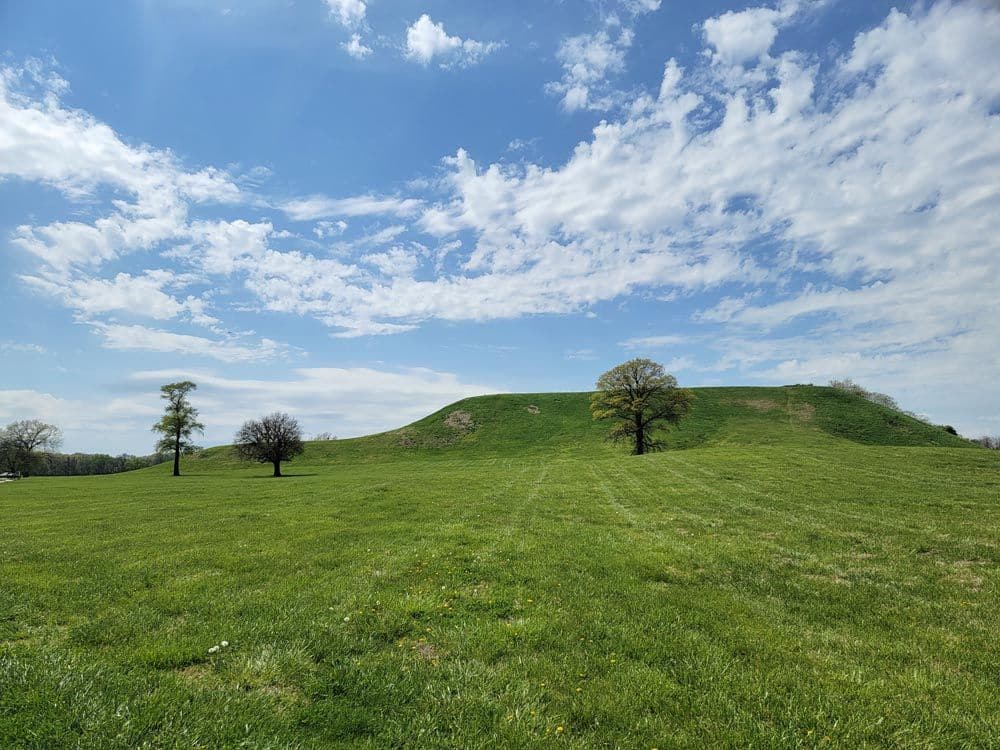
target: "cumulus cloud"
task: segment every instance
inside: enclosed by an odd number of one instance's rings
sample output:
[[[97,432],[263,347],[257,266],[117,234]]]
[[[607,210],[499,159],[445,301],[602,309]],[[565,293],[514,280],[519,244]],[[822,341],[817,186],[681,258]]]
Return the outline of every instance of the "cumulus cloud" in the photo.
[[[41,226],[22,225],[14,232],[13,243],[34,254],[51,268],[65,270],[78,265],[96,265],[132,251],[151,249],[183,233],[190,203],[238,203],[244,196],[226,172],[212,168],[195,171],[185,169],[169,151],[126,144],[113,130],[86,113],[62,107],[59,98],[68,88],[63,80],[43,72],[36,62],[20,67],[0,67],[0,174],[48,184],[72,200],[91,199],[99,186],[109,187],[122,193],[111,212],[93,222],[63,221]]]
[[[633,41],[633,32],[626,28],[615,28],[610,31],[605,29],[595,33],[576,36],[565,39],[558,48],[557,57],[563,67],[563,76],[559,82],[552,82],[547,85],[547,91],[562,96],[562,104],[565,110],[571,112],[581,109],[607,110],[621,98],[610,86],[607,77],[623,72],[625,65],[625,54]]]
[[[739,11],[730,11],[704,21],[703,32],[706,40],[712,49],[710,54],[714,62],[726,65],[741,65],[753,62],[767,55],[776,39],[780,29],[793,21],[797,15],[806,10],[815,10],[825,4],[827,0],[784,0],[775,7],[754,7]]]
[[[360,34],[354,33],[348,42],[342,43],[341,46],[350,56],[358,60],[362,60],[372,54],[372,48],[367,46],[363,43]]]
[[[335,222],[327,221],[318,221],[313,229],[313,234],[319,239],[326,239],[341,235],[346,231],[349,225],[345,220],[339,220]]]
[[[442,60],[442,67],[474,65],[483,58],[501,47],[501,43],[485,42],[448,35],[442,23],[435,23],[428,14],[424,14],[406,30],[405,54],[406,58],[425,66],[429,65],[435,58]]]
[[[367,255],[362,258],[362,262],[376,267],[383,276],[391,278],[409,277],[416,271],[420,264],[420,254],[400,247],[395,247],[385,252]]]
[[[556,54],[563,70],[562,80],[550,82],[546,85],[547,92],[560,96],[563,107],[568,113],[583,109],[608,110],[624,101],[624,95],[612,86],[611,79],[625,70],[625,57],[634,40],[634,30],[620,19],[619,14],[623,14],[633,22],[637,17],[659,10],[661,0],[619,0],[608,7],[610,14],[603,18],[603,28],[595,32],[569,37],[562,40]]]
[[[163,288],[176,284],[177,280],[172,272],[160,269],[148,271],[137,277],[123,272],[110,279],[83,277],[61,282],[38,277],[24,277],[27,284],[62,298],[67,307],[73,308],[88,316],[115,311],[124,311],[160,320],[172,319],[185,309],[184,304],[165,292]]]
[[[934,389],[963,368],[985,382],[1000,376],[994,343],[1000,336],[994,280],[1000,273],[995,237],[1000,236],[997,117],[1000,100],[1000,14],[985,4],[939,2],[928,8],[893,12],[878,26],[857,35],[849,51],[837,58],[733,41],[737,36],[717,36],[691,71],[667,60],[658,89],[629,97],[617,118],[601,123],[560,164],[481,163],[463,148],[443,160],[441,177],[424,194],[300,198],[279,207],[293,221],[384,216],[430,238],[424,244],[449,248],[446,272],[437,256],[393,237],[386,242],[402,249],[353,247],[343,258],[317,257],[306,244],[291,250],[267,220],[188,219],[188,205],[211,197],[213,183],[230,195],[224,173],[185,169],[165,152],[127,146],[103,125],[59,105],[60,85],[47,83],[34,98],[4,86],[0,171],[54,186],[69,196],[108,184],[129,197],[96,222],[73,221],[16,231],[15,240],[46,262],[98,268],[128,247],[171,253],[193,273],[238,279],[256,309],[315,317],[343,337],[403,332],[428,320],[484,320],[542,313],[574,313],[639,290],[660,297],[699,295],[697,322],[720,332],[717,369],[770,378],[817,378],[822,371],[856,366],[857,373],[893,372],[919,390],[918,374]],[[607,73],[609,57],[581,57]],[[40,158],[28,158],[10,142],[25,145]],[[778,32],[801,16],[775,21]],[[603,29],[613,42],[620,26]],[[785,3],[772,12],[807,7]],[[76,153],[76,142],[98,145]],[[737,59],[744,75],[730,75]]]
[[[367,3],[363,0],[324,0],[329,8],[330,15],[336,19],[340,24],[346,27],[351,28],[355,27],[362,23],[365,19],[367,8]]]

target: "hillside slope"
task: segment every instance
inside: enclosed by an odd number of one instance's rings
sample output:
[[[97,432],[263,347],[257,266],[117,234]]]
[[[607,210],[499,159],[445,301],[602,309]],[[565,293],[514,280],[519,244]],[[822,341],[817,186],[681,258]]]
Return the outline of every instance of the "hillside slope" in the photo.
[[[266,466],[236,464],[225,446],[184,460],[181,478],[169,476],[169,465],[110,476],[36,478],[0,485],[0,748],[437,748],[444,750],[547,748],[969,748],[997,746],[996,664],[1000,663],[1000,455],[993,451],[913,446],[962,445],[946,433],[826,388],[702,388],[693,415],[669,437],[675,449],[636,458],[603,441],[605,426],[589,419],[586,394],[513,395],[468,399],[399,430],[352,440],[316,443],[276,481]]]
[[[351,439],[309,443],[302,461],[308,463],[364,462],[432,453],[456,454],[466,457],[549,453],[599,456],[622,450],[605,442],[608,424],[592,420],[589,410],[590,393],[502,394],[470,398],[449,405],[412,424],[380,434]],[[833,388],[812,386],[696,388],[692,413],[679,425],[664,434],[668,449],[747,445],[814,444],[841,440],[870,445],[968,447],[972,444],[939,428]],[[206,450],[189,461],[194,468],[235,464],[226,446]]]

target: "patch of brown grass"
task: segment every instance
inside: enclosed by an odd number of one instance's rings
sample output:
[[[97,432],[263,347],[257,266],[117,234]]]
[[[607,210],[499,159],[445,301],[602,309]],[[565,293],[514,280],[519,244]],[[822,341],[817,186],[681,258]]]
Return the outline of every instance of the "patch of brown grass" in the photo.
[[[765,399],[745,399],[747,400],[738,401],[738,403],[763,412],[783,409],[782,405],[773,400]]]
[[[807,402],[803,402],[791,405],[789,410],[792,415],[803,421],[811,421],[813,418],[816,410],[814,405]]]
[[[470,432],[475,428],[475,424],[470,413],[463,410],[455,410],[448,415],[444,421],[445,425],[457,432],[463,434]]]
[[[411,649],[418,657],[435,665],[437,665],[441,657],[440,649],[433,644],[422,638],[411,645]]]
[[[737,405],[746,406],[760,412],[780,411],[784,411],[801,421],[811,421],[815,413],[815,406],[809,403],[804,402],[786,405],[772,399],[747,399],[731,402]]]
[[[173,670],[176,675],[191,683],[204,684],[212,678],[213,669],[208,663],[195,663]]]

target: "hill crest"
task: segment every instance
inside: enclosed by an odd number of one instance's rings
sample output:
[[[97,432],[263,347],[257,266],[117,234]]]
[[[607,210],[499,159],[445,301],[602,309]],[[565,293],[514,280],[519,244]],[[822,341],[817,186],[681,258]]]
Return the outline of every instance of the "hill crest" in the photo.
[[[805,385],[771,387],[719,387],[693,388],[695,399],[690,416],[664,434],[667,450],[733,446],[815,444],[844,441],[869,445],[902,446],[971,447],[971,443],[938,427],[835,388]],[[332,462],[365,461],[431,454],[453,454],[471,458],[477,456],[511,456],[545,452],[600,455],[623,450],[604,441],[608,424],[592,420],[589,410],[590,391],[557,393],[503,394],[472,397],[450,404],[409,425],[361,438],[308,442],[304,462]],[[228,445],[205,450],[191,459],[195,464],[236,462],[229,457]]]

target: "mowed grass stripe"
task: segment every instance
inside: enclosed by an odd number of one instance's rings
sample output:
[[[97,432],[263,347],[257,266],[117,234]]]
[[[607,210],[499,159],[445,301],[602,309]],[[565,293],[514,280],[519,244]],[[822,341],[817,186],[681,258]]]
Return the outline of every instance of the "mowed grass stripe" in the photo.
[[[286,480],[269,480],[266,467],[240,466],[218,449],[185,463],[186,476],[175,481],[160,467],[114,478],[29,480],[0,489],[0,747],[520,748],[525,747],[992,747],[1000,734],[996,709],[1000,586],[1000,461],[994,453],[952,447],[951,436],[830,395],[823,389],[701,389],[690,421],[669,436],[670,451],[636,459],[607,444],[587,412],[587,394],[533,394],[468,400],[399,431],[352,441],[312,444]],[[471,415],[476,429],[454,435],[442,420],[458,407]]]

